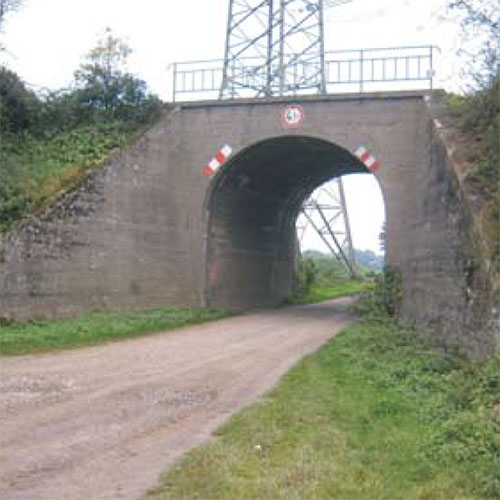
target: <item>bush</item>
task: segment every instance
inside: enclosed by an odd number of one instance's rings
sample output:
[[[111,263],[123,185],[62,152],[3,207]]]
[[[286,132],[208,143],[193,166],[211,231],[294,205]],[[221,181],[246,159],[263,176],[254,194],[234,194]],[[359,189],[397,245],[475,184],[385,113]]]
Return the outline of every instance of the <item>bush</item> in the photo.
[[[299,260],[298,268],[293,278],[292,295],[292,299],[300,299],[308,296],[317,278],[317,268],[313,259],[307,257]]]
[[[9,133],[20,133],[30,128],[34,123],[40,107],[40,103],[34,92],[27,89],[23,81],[13,72],[4,67],[0,67],[0,131],[2,134]]]
[[[375,280],[374,301],[374,305],[378,308],[391,316],[395,316],[399,312],[402,298],[402,275],[401,271],[398,267],[390,266],[385,266],[382,275],[378,275]]]
[[[465,96],[457,107],[459,111],[459,121],[462,132],[476,136],[477,140],[473,159],[477,167],[473,175],[476,181],[488,192],[498,192],[498,182],[500,175],[500,143],[499,139],[500,131],[500,76],[498,73],[491,85]]]

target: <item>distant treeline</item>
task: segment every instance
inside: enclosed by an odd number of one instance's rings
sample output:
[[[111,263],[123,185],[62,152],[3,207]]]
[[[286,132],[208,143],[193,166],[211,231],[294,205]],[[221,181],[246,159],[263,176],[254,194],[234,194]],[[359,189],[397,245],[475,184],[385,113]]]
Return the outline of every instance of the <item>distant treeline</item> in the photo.
[[[347,272],[344,266],[332,255],[323,253],[317,250],[306,250],[303,254],[303,258],[312,258],[317,266],[323,271],[319,274],[325,274],[333,278],[335,276],[345,276]],[[361,250],[355,249],[355,254],[356,262],[361,272],[368,272],[373,271],[377,272],[382,271],[384,264],[384,256],[376,253],[370,250]]]

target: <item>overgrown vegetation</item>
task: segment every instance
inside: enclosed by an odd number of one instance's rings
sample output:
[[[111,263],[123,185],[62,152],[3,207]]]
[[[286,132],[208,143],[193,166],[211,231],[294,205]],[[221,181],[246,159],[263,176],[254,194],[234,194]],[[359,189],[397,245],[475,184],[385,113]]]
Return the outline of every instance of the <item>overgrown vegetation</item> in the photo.
[[[375,284],[373,298],[373,306],[385,314],[392,316],[396,316],[400,309],[402,298],[402,274],[400,268],[392,266],[385,266],[382,274],[378,275],[375,279]]]
[[[465,172],[465,186],[473,195],[475,216],[487,246],[488,258],[494,263],[492,267],[496,274],[500,276],[500,121],[500,75],[497,74],[490,86],[464,96],[448,95],[447,100],[448,111],[453,115],[457,122],[462,135],[463,149],[467,149],[463,158],[468,164]]]
[[[366,277],[353,278],[349,276],[344,265],[343,265],[332,257],[316,251],[308,251],[299,261],[294,277],[292,296],[290,301],[294,304],[302,304],[313,303],[344,296],[357,294],[372,289],[374,285],[373,281]]]
[[[11,229],[24,217],[47,207],[57,198],[83,181],[92,169],[100,165],[112,152],[124,147],[131,138],[158,118],[162,109],[162,103],[157,97],[148,93],[146,83],[126,71],[126,62],[131,50],[108,30],[89,53],[86,60],[75,73],[74,88],[40,94],[32,92],[17,75],[5,67],[0,67],[0,178],[0,233]]]
[[[218,431],[214,442],[190,452],[164,476],[159,487],[150,493],[150,499],[230,499],[349,498],[353,499],[394,498],[500,498],[500,352],[487,363],[464,362],[443,351],[433,349],[425,336],[399,324],[376,308],[314,354],[304,359],[282,379],[280,385],[262,400],[239,413]]]
[[[7,231],[26,214],[36,212],[51,204],[55,199],[74,187],[94,168],[102,163],[112,151],[121,149],[127,142],[127,134],[122,131],[113,123],[104,123],[98,125],[81,127],[68,131],[64,131],[47,138],[41,138],[28,134],[14,135],[5,140],[0,148],[1,175],[0,194],[0,231]]]
[[[51,350],[86,346],[133,337],[148,333],[168,330],[185,326],[218,319],[227,316],[227,312],[211,309],[198,309],[161,308],[138,312],[96,312],[67,319],[20,322],[4,325],[0,328],[0,355],[11,355],[31,353]]]
[[[461,49],[462,58],[466,61],[464,75],[468,82],[467,91],[462,95],[451,94],[447,96],[448,110],[458,124],[461,133],[467,138],[463,158],[471,166],[466,172],[467,187],[474,191],[476,216],[489,250],[489,258],[495,263],[493,268],[500,275],[500,112],[500,71],[499,67],[500,47],[500,11],[496,2],[489,0],[455,0],[449,3],[452,9],[462,14],[463,44],[471,49]]]
[[[298,265],[293,277],[292,292],[292,302],[299,301],[308,297],[311,292],[313,287],[316,283],[318,272],[314,259],[310,258],[301,258],[298,263]]]

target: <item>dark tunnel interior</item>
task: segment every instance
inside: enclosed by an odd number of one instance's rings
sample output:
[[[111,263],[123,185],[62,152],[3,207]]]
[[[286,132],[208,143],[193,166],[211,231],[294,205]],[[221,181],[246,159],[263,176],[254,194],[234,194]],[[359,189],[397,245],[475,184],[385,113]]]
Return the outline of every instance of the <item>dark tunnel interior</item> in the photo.
[[[303,202],[317,187],[331,179],[345,174],[368,172],[364,165],[347,150],[325,140],[301,136],[286,136],[261,141],[241,151],[230,160],[213,179],[205,201],[207,221],[205,297],[205,305],[240,309],[277,305],[283,302],[291,293],[292,277],[297,250],[295,222]]]

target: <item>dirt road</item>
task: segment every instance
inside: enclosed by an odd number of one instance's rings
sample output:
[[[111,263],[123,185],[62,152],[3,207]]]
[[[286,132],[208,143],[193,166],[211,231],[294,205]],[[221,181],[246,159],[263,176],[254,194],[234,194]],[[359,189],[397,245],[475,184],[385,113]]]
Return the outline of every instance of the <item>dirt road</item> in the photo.
[[[1,362],[0,431],[0,499],[5,500],[104,500],[144,498],[148,488],[155,486],[159,474],[184,452],[208,439],[212,431],[231,414],[273,386],[277,380],[291,365],[341,330],[352,319],[345,308],[352,299],[340,299],[320,304],[260,312],[169,332],[101,346],[49,354],[4,358]]]

